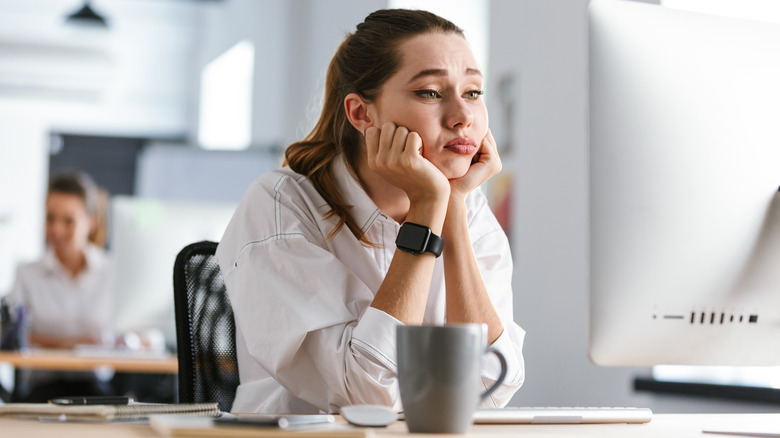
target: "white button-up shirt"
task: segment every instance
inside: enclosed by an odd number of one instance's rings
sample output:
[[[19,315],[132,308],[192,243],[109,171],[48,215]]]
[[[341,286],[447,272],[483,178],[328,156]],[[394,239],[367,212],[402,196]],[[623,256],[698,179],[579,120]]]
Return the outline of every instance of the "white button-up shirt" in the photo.
[[[25,306],[31,323],[30,329],[39,335],[66,338],[75,338],[91,336],[101,339],[110,337],[114,317],[114,268],[104,251],[92,245],[85,247],[86,268],[74,278],[58,260],[52,250],[48,249],[41,260],[17,267],[14,285],[7,298],[11,307]]]
[[[387,272],[396,249],[395,241],[400,225],[380,211],[348,170],[343,160],[336,160],[334,169],[339,187],[357,223],[378,247],[365,247],[345,226],[330,240],[326,237],[334,229],[336,218],[323,218],[329,207],[307,178],[286,168],[269,172],[253,182],[240,203],[218,247],[217,255],[234,312],[237,331],[236,347],[241,382],[232,408],[234,412],[292,413],[335,412],[342,406],[353,404],[381,404],[401,409],[397,377],[395,329],[402,322],[370,305]],[[470,237],[485,285],[504,326],[504,332],[493,344],[507,359],[508,371],[505,381],[483,404],[490,406],[504,406],[524,381],[524,366],[522,352],[524,332],[513,320],[511,279],[512,265],[507,237],[488,207],[483,193],[477,190],[466,196]],[[445,323],[445,285],[442,258],[436,260],[423,324],[440,325]],[[500,365],[491,354],[484,361],[482,376],[486,389],[499,377]]]

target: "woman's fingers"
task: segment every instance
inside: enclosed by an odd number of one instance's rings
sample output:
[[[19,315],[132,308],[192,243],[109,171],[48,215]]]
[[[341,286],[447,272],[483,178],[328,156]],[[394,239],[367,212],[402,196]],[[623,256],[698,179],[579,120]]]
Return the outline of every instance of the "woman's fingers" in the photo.
[[[486,159],[485,162],[489,163],[491,172],[491,177],[501,171],[502,167],[501,161],[497,151],[497,144],[489,128],[488,131],[483,141],[482,149],[480,152],[480,161],[482,161],[482,155],[486,155]]]
[[[417,159],[422,157],[421,151],[423,146],[421,136],[416,132],[410,132],[407,136],[405,141],[404,154],[406,154],[409,159]]]
[[[502,166],[497,151],[496,143],[489,129],[481,143],[478,153],[475,155],[474,160],[466,174],[462,177],[450,181],[453,192],[457,192],[464,195],[488,180],[490,178],[500,172]]]
[[[394,185],[406,191],[410,198],[424,194],[435,192],[449,191],[449,185],[445,176],[431,163],[420,154],[423,145],[421,136],[405,127],[388,122],[380,128],[367,128],[366,133],[367,157],[369,168],[381,175]]]
[[[390,151],[392,152],[394,157],[396,157],[403,153],[409,133],[408,129],[402,126],[394,128],[395,130],[390,147]]]
[[[392,147],[393,141],[396,134],[397,127],[394,123],[387,122],[382,125],[381,130],[379,141],[380,154],[387,154]]]
[[[378,153],[380,137],[380,131],[378,128],[371,126],[366,129],[364,135],[368,160],[371,164],[375,159]]]

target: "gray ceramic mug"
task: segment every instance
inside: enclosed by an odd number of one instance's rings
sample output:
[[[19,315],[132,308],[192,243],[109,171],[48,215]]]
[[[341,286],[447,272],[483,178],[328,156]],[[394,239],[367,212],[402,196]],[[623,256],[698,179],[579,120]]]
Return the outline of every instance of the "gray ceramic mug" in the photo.
[[[503,355],[495,349],[487,346],[487,329],[483,324],[461,324],[441,326],[397,326],[397,343],[398,380],[405,419],[410,432],[429,433],[466,433],[473,421],[473,415],[480,402],[496,389],[506,377],[507,364]],[[498,357],[502,368],[501,373],[495,384],[482,393],[481,373],[483,357],[487,353],[493,353]]]

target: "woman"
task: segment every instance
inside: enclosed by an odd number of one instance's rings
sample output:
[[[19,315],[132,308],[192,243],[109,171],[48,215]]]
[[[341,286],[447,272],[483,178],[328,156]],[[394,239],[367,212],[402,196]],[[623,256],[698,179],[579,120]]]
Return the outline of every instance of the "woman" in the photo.
[[[399,324],[485,323],[488,327],[488,341],[508,358],[509,370],[505,383],[485,403],[492,406],[504,406],[524,380],[522,348],[524,333],[512,320],[511,261],[507,239],[477,187],[501,170],[481,93],[482,76],[459,27],[425,11],[383,10],[371,13],[341,45],[329,66],[323,111],[316,126],[306,139],[288,147],[285,155],[288,168],[268,173],[250,186],[225,233],[217,252],[235,315],[241,381],[232,410],[239,412],[336,412],[342,406],[361,403],[382,404],[401,409],[395,366],[395,327]],[[488,362],[482,374],[487,386],[498,377],[499,363]],[[431,246],[423,246],[426,235]]]
[[[96,186],[86,174],[75,173],[56,176],[49,183],[46,201],[45,227],[47,250],[42,260],[20,266],[17,271],[15,283],[8,300],[12,306],[25,306],[30,320],[29,341],[32,345],[49,348],[71,348],[78,344],[100,344],[110,339],[113,307],[112,294],[113,267],[103,250],[90,243],[88,236],[95,229],[98,192]]]
[[[86,174],[74,173],[56,176],[50,181],[46,198],[46,210],[45,227],[47,250],[42,260],[20,266],[17,270],[13,288],[7,298],[11,308],[24,307],[28,320],[28,343],[33,346],[48,348],[71,348],[80,344],[114,344],[111,326],[113,319],[113,267],[103,250],[92,244],[88,239],[96,224],[96,214],[99,194],[95,185]],[[17,391],[27,401],[47,401],[52,395],[102,393],[108,390],[106,383],[95,380],[93,373],[76,373],[70,374],[41,372],[30,375],[22,390]],[[23,395],[27,390],[34,391],[29,395]]]

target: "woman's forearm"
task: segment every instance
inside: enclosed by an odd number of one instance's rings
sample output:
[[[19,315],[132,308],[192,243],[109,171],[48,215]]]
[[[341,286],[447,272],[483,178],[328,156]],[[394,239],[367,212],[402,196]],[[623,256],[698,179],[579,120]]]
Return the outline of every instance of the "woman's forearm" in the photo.
[[[372,306],[389,314],[405,324],[421,324],[425,312],[436,256],[430,253],[424,253],[416,255],[397,249],[385,278],[375,296]],[[405,221],[428,227],[435,234],[440,235],[445,219],[447,204],[439,200],[438,202],[420,203],[413,203],[406,217]]]
[[[492,343],[503,333],[503,326],[497,312],[494,308],[484,284],[470,240],[467,219],[465,203],[462,199],[450,199],[447,216],[442,233],[445,243],[443,254],[444,271],[446,288],[446,315],[448,323],[483,323],[488,325],[488,342]]]

